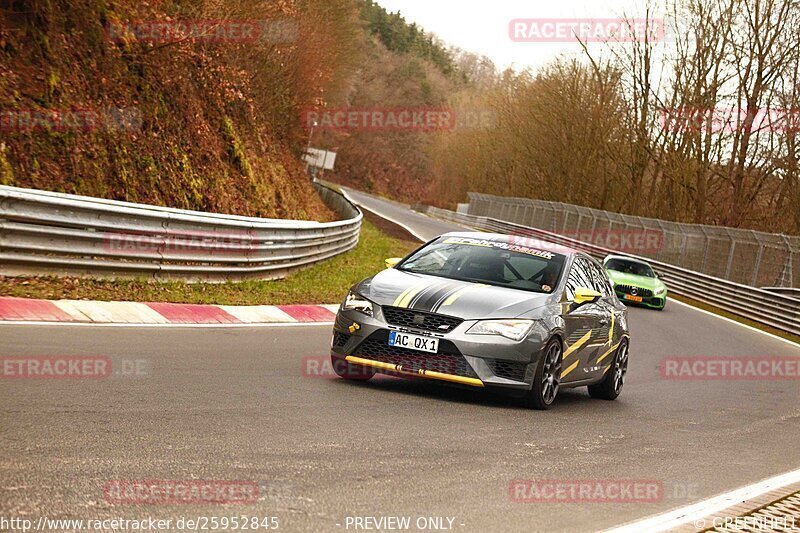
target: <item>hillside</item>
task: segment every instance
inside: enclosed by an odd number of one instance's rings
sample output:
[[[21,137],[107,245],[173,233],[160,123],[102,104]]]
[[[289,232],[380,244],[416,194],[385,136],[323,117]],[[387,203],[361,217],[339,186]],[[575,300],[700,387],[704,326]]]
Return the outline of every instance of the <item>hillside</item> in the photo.
[[[337,49],[311,36],[309,27],[328,29],[326,38],[335,39],[338,31],[354,35],[355,9],[347,2],[308,1],[240,2],[222,11],[216,4],[182,1],[154,3],[94,0],[16,0],[0,10],[0,183],[183,208],[268,217],[328,220],[336,216],[315,195],[299,159],[305,134],[295,113],[341,82],[328,68],[338,68],[338,54],[353,54],[347,46]],[[251,22],[262,32],[257,39],[242,38],[233,32],[211,39],[153,38],[140,25],[172,24],[182,20],[224,20]],[[323,46],[330,54],[318,53]]]

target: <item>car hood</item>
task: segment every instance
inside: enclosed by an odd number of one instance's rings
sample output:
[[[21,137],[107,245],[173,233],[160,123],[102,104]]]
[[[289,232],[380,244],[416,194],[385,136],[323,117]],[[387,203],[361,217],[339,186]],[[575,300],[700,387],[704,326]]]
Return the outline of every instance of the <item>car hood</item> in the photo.
[[[610,279],[616,284],[630,285],[649,289],[653,290],[662,286],[663,284],[659,279],[642,276],[611,270],[607,270]]]
[[[466,319],[493,318],[512,318],[517,317],[548,302],[552,295],[468,282],[433,276],[405,272],[392,268],[383,271],[361,282],[354,287],[355,291],[378,305],[402,307],[454,316]]]

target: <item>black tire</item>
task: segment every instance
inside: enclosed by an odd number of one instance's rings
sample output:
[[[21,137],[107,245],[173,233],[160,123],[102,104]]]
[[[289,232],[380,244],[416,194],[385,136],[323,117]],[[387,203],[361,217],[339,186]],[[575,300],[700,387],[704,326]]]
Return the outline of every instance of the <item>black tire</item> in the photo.
[[[549,409],[557,395],[560,383],[562,363],[562,343],[557,337],[548,342],[537,365],[531,389],[525,395],[522,402],[529,408],[540,410]]]
[[[588,391],[590,396],[595,399],[614,400],[618,397],[621,391],[627,371],[628,361],[628,344],[627,340],[623,339],[614,355],[611,367],[602,381],[596,384],[588,386]]]
[[[331,361],[334,372],[340,377],[347,380],[356,381],[369,381],[376,373],[376,371],[369,367],[360,365],[353,365],[346,361],[345,358],[339,356],[331,355]]]

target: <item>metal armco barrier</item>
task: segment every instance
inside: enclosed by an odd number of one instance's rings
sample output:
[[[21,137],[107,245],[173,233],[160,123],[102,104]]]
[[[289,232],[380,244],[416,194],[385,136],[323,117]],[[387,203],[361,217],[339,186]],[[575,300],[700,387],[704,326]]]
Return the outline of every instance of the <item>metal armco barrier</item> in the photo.
[[[250,278],[271,279],[282,277],[296,268],[312,264],[350,250],[358,244],[362,213],[340,194],[319,184],[313,184],[325,203],[344,219],[327,223],[248,217],[191,211],[21,188],[0,186],[0,275],[86,275],[100,277],[147,277],[196,281],[220,281]]]
[[[794,297],[744,285],[693,271],[673,265],[642,257],[638,257],[650,263],[667,285],[669,291],[713,306],[758,323],[770,326],[800,336],[800,301]],[[608,254],[618,252],[551,232],[487,217],[464,214],[428,206],[414,206],[415,209],[428,215],[484,231],[518,235],[563,245],[585,252],[601,260]],[[637,257],[624,252],[624,256]]]

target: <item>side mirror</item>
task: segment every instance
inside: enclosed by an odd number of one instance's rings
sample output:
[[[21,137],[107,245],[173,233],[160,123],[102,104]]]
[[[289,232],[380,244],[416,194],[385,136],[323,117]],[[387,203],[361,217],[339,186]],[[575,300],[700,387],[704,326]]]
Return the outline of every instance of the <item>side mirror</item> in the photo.
[[[387,269],[392,268],[398,264],[403,259],[398,257],[393,257],[395,258],[389,258],[385,259],[385,266]]]
[[[593,289],[583,288],[577,288],[574,292],[574,297],[573,302],[575,306],[579,306],[588,303],[593,303],[599,300],[603,295]]]

